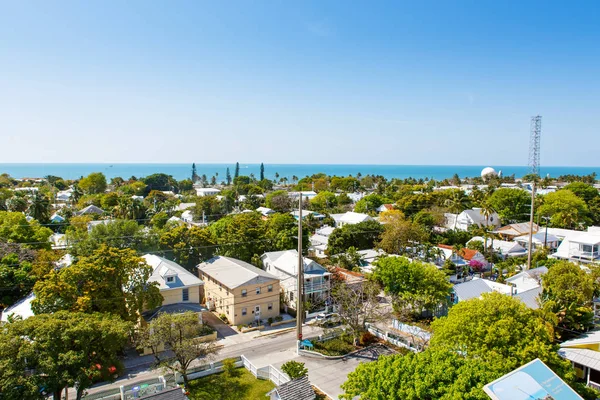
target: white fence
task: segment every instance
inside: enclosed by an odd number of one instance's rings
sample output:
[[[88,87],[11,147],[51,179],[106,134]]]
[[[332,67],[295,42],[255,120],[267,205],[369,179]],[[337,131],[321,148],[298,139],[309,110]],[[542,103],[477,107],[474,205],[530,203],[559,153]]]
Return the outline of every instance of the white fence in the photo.
[[[414,352],[418,352],[423,351],[427,343],[422,340],[418,337],[414,337],[404,336],[391,332],[385,331],[371,324],[367,323],[366,325],[368,331],[377,337],[382,339],[398,347],[403,347],[408,349]]]
[[[259,379],[270,380],[277,386],[290,381],[290,378],[284,373],[280,371],[276,368],[274,366],[270,365],[264,367],[258,368],[251,363],[246,357],[242,355],[241,357],[244,367],[250,371],[253,375]]]

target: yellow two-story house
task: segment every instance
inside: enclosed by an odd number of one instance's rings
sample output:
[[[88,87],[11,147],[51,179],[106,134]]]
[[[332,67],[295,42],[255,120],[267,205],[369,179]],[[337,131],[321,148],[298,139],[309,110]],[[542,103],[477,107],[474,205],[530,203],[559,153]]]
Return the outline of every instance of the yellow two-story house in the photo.
[[[221,314],[225,314],[232,325],[248,324],[257,321],[264,321],[279,315],[280,305],[280,289],[279,280],[274,276],[243,261],[228,257],[218,256],[198,265],[199,278],[204,281],[204,295],[206,304],[209,309]]]
[[[202,287],[204,284],[198,277],[175,262],[159,256],[151,254],[146,254],[143,257],[148,265],[152,266],[153,272],[148,282],[157,282],[160,292],[163,297],[162,306],[155,310],[149,310],[144,313],[144,317],[148,322],[159,314],[164,312],[171,313],[176,313],[188,311],[198,312],[200,319],[203,309],[200,304]]]

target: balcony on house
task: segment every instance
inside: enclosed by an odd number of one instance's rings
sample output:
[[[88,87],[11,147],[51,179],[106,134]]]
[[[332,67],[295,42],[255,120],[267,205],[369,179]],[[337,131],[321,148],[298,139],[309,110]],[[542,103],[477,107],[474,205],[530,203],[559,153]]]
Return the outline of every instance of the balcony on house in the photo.
[[[328,273],[322,275],[312,274],[306,274],[304,284],[304,293],[306,294],[322,292],[327,292],[330,288],[330,278]]]
[[[600,242],[593,243],[588,241],[584,242],[571,240],[569,244],[569,257],[573,259],[582,260],[589,260],[591,261],[600,258]]]

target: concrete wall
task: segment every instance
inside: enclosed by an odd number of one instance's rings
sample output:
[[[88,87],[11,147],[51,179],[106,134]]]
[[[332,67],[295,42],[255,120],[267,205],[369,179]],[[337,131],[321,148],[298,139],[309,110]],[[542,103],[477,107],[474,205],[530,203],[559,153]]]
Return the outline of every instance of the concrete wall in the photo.
[[[200,271],[200,278],[205,282],[204,289],[204,297],[207,302],[214,302],[215,310],[218,314],[225,314],[232,325],[247,324],[255,321],[255,312],[256,306],[260,307],[260,319],[265,320],[269,318],[273,318],[279,315],[279,293],[280,291],[279,280],[274,280],[267,282],[258,284],[250,284],[232,289],[226,287]],[[260,294],[256,293],[257,288],[260,288]],[[241,295],[245,289],[246,295]],[[246,313],[243,315],[244,308]],[[268,290],[271,285],[271,291]],[[271,304],[271,310],[268,309]]]

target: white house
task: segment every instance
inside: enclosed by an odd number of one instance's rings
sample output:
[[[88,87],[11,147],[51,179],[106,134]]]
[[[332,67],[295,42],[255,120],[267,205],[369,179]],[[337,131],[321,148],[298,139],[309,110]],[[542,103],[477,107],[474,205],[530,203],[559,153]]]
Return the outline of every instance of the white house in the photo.
[[[192,211],[188,210],[185,210],[181,215],[181,220],[182,220],[187,223],[192,223],[193,221],[194,220]]]
[[[33,316],[34,314],[31,308],[31,304],[35,297],[34,293],[30,293],[29,295],[21,299],[11,306],[7,308],[0,312],[0,321],[4,323],[8,322],[10,318],[20,318],[24,320],[28,318]]]
[[[303,200],[307,199],[310,200],[316,197],[317,193],[313,191],[302,191],[298,192],[289,192],[288,194],[290,198],[295,199],[297,200],[301,194]]]
[[[94,228],[95,227],[99,225],[107,225],[115,221],[114,219],[105,219],[103,220],[89,221],[87,225],[88,233],[92,231]]]
[[[334,219],[336,227],[341,227],[345,225],[357,224],[362,222],[374,220],[373,218],[366,214],[353,212],[347,212],[343,214],[331,214],[331,217]]]
[[[484,226],[488,226],[494,228],[500,227],[500,219],[497,213],[493,212],[487,219],[484,215],[482,208],[474,208],[472,209],[464,211],[457,215],[454,225],[450,228],[453,229],[467,231],[471,225]]]
[[[577,232],[565,237],[558,247],[556,252],[550,257],[567,260],[578,263],[591,263],[600,261],[600,231],[595,227],[590,227],[587,232]]]
[[[261,213],[263,217],[267,217],[275,213],[275,211],[269,208],[265,207],[259,207],[255,210],[260,213]]]
[[[324,215],[313,211],[306,210],[302,210],[302,219],[304,220],[308,215],[312,215],[313,218],[317,220],[322,220],[326,217]],[[298,210],[290,212],[291,213],[297,221],[299,218],[299,211]]]
[[[298,254],[296,250],[281,251],[264,253],[261,257],[262,262],[265,270],[271,274],[279,278],[284,301],[288,306],[294,309],[296,308],[295,304],[298,295],[297,290],[298,258]],[[304,301],[312,304],[314,308],[310,312],[322,311],[329,304],[330,286],[330,278],[331,274],[322,266],[309,258],[303,257],[304,289]]]
[[[558,237],[549,233],[545,229],[532,235],[532,246],[534,250],[546,247],[552,252],[557,249],[561,241]],[[529,248],[529,235],[527,234],[515,238],[514,241],[520,245],[526,250]]]
[[[65,202],[69,201],[72,195],[74,189],[70,188],[69,189],[62,191],[57,192],[56,197],[56,201]]]
[[[195,188],[197,196],[203,197],[204,196],[215,196],[219,194],[220,192],[220,190],[215,188]]]
[[[185,211],[196,206],[196,203],[189,202],[187,203],[181,203],[174,207],[173,210],[174,211]]]
[[[540,287],[542,284],[542,275],[546,274],[548,271],[547,267],[544,266],[524,271],[523,271],[506,279],[506,284],[516,287],[516,294]]]
[[[375,210],[379,213],[395,210],[393,204],[382,204]]]
[[[360,268],[363,273],[371,273],[375,267],[374,264],[381,257],[387,255],[384,251],[380,249],[377,250],[373,249],[368,249],[366,250],[359,250],[358,252],[361,256]]]
[[[497,239],[487,238],[487,245],[492,248],[494,252],[503,258],[524,256],[527,255],[527,250],[523,247],[518,242],[510,241],[506,241]],[[479,236],[475,236],[466,244],[468,244],[474,241],[480,241],[485,245],[486,242],[484,237]]]
[[[321,228],[316,230],[315,234],[310,237],[309,240],[311,244],[309,250],[314,252],[315,256],[319,258],[323,258],[327,257],[326,253],[329,237],[335,228],[327,226]]]

